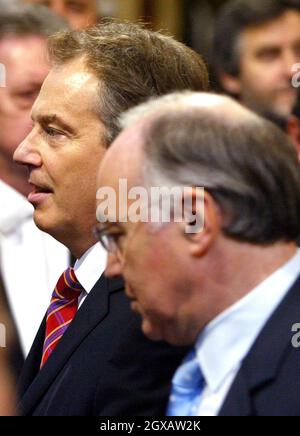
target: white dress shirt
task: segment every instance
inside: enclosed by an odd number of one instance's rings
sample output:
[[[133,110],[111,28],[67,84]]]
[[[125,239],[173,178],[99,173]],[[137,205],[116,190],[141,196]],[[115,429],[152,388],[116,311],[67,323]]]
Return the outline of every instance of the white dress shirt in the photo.
[[[1,204],[0,219],[0,266],[9,304],[15,321],[23,351],[26,357],[29,351],[38,329],[49,304],[53,290],[62,272],[68,267],[70,260],[68,250],[49,235],[39,230],[33,222],[33,208],[25,197],[0,180],[0,200]]]
[[[106,250],[102,247],[100,243],[97,243],[89,249],[81,258],[77,260],[74,266],[74,271],[77,279],[83,287],[85,289],[82,293],[79,298],[79,303],[78,307],[81,307],[85,299],[94,286],[101,276],[104,271],[106,266],[107,254]]]
[[[198,416],[214,416],[218,414],[244,359],[264,326],[277,307],[282,301],[300,273],[300,250],[295,254],[288,262],[275,272],[239,301],[221,314],[211,322],[207,326],[199,336],[196,345],[197,358],[206,382],[198,410]]]

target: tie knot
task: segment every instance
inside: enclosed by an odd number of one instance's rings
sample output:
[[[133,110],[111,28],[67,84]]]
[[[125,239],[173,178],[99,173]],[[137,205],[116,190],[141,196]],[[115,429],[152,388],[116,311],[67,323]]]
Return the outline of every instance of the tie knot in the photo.
[[[192,350],[185,358],[180,366],[177,370],[173,378],[173,384],[182,389],[188,391],[201,389],[203,386],[204,380],[197,358],[195,350]]]
[[[167,416],[196,416],[205,382],[198,362],[195,350],[192,350],[186,357],[179,368],[176,371],[172,381],[172,389],[167,412]]]
[[[58,281],[55,289],[53,293],[52,298],[62,300],[66,300],[71,301],[69,300],[77,299],[83,290],[83,288],[77,279],[73,268],[69,267],[60,277]]]

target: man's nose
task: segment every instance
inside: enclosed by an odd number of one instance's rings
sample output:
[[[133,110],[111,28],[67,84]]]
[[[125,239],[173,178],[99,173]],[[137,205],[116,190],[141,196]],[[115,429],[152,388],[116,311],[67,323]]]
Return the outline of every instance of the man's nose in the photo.
[[[32,131],[20,144],[17,148],[14,153],[13,158],[15,162],[21,165],[32,166],[37,167],[41,165],[41,156],[37,149],[38,148],[34,146],[32,138]]]

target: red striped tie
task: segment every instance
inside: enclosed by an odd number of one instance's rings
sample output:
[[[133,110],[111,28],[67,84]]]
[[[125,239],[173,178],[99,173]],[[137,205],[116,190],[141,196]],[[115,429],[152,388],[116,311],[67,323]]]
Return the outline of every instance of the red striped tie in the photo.
[[[78,281],[75,275],[73,268],[68,268],[61,276],[58,281],[55,289],[52,295],[50,305],[47,311],[46,328],[46,334],[43,349],[43,353],[41,363],[41,368],[42,368],[72,321],[77,311],[78,305],[78,298],[83,290],[83,288]]]

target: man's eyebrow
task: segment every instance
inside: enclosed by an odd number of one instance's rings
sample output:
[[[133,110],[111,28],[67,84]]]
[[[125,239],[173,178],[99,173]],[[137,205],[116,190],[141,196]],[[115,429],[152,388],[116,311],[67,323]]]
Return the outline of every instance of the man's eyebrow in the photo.
[[[33,121],[37,121],[39,124],[44,125],[48,125],[54,123],[60,126],[65,130],[72,134],[76,133],[75,132],[73,127],[68,124],[57,115],[56,114],[50,115],[39,115],[35,116],[33,112],[31,117]]]
[[[257,49],[257,53],[262,53],[272,51],[281,51],[281,47],[279,45],[272,43],[268,43],[270,44],[265,44],[265,45],[260,47]]]

